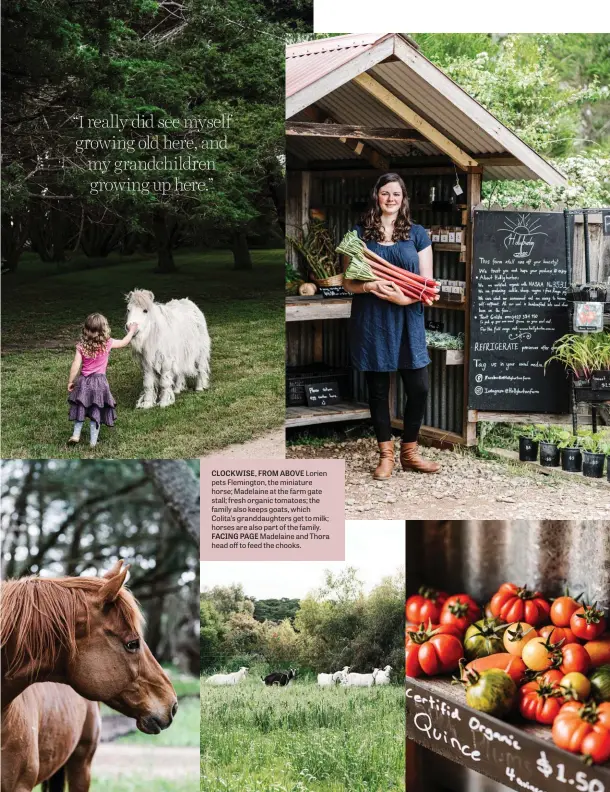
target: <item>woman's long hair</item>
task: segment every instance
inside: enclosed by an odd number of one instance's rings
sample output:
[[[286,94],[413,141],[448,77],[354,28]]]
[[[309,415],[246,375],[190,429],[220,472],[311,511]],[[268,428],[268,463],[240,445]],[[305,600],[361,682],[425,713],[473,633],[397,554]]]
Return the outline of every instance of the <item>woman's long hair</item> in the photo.
[[[87,357],[94,357],[105,352],[108,340],[110,337],[110,328],[106,317],[98,313],[88,315],[83,326],[79,343],[80,351]]]
[[[408,197],[405,184],[401,176],[396,173],[386,173],[379,177],[371,192],[370,206],[363,216],[361,221],[364,240],[384,241],[385,237],[381,221],[382,213],[379,205],[378,194],[381,189],[390,182],[397,182],[401,188],[403,196],[400,208],[395,221],[392,237],[392,241],[407,241],[410,237],[410,231],[412,224]]]

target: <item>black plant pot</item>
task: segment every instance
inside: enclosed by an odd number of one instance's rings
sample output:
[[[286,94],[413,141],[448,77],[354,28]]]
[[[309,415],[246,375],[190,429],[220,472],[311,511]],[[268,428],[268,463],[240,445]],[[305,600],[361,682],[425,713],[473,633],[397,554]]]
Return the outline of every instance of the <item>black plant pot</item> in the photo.
[[[547,442],[540,442],[540,466],[557,467],[560,463],[560,451],[555,443]]]
[[[582,468],[582,456],[580,448],[563,448],[561,452],[562,470],[570,472],[580,472]]]
[[[584,451],[584,455],[582,468],[584,476],[594,478],[603,478],[604,459],[605,460],[604,454]]]
[[[523,436],[519,436],[519,461],[536,461],[538,453],[538,442]]]

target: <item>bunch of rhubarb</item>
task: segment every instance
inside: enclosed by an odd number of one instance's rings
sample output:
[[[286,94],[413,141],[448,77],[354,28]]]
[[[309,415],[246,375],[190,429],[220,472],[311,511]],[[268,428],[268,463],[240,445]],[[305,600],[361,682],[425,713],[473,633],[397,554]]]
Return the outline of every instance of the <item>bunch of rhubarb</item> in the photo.
[[[390,263],[367,248],[366,244],[359,238],[357,232],[351,230],[342,239],[336,250],[350,258],[350,263],[344,274],[345,278],[364,281],[385,280],[393,282],[408,297],[424,302],[432,302],[438,299],[439,291],[439,285],[435,280],[427,278],[396,266]]]

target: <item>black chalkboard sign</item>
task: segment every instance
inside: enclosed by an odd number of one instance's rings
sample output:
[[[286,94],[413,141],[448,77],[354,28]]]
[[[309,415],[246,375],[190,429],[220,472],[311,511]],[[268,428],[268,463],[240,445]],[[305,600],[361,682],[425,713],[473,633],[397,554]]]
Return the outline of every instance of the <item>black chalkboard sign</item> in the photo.
[[[322,407],[334,403],[341,401],[341,397],[337,381],[329,381],[305,386],[307,405],[311,407],[316,406]]]
[[[323,297],[324,298],[341,298],[352,297],[351,293],[346,291],[342,286],[333,286],[329,287],[319,287],[319,290]]]
[[[549,365],[545,372],[544,363],[550,357],[552,342],[568,331],[568,314],[566,308],[566,265],[563,213],[475,211],[473,243],[469,388],[469,405],[471,409],[516,412],[567,413],[569,409],[569,382],[563,367],[555,363]]]
[[[406,678],[406,725],[407,737],[451,760],[500,782],[512,790],[537,790],[541,792],[555,792],[559,790],[587,790],[591,792],[610,792],[610,770],[607,765],[587,767],[580,757],[557,748],[551,740],[550,728],[540,728],[541,736],[532,732],[531,727],[527,730],[519,724],[508,723],[470,708],[456,699],[450,682],[433,679],[429,681]]]

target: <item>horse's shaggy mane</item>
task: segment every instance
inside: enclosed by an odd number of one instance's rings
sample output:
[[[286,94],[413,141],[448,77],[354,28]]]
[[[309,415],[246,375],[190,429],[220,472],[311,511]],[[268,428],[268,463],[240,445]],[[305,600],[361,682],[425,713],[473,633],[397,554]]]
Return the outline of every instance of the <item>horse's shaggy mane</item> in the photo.
[[[35,678],[42,667],[55,666],[62,651],[67,651],[71,660],[77,653],[76,633],[77,617],[84,612],[87,622],[87,630],[90,620],[91,594],[95,595],[108,580],[107,578],[77,577],[43,578],[35,577],[26,577],[21,579],[5,581],[0,587],[0,605],[2,612],[2,620],[0,626],[0,644],[3,648],[12,639],[15,644],[15,655],[10,666],[5,671],[8,678],[21,668],[28,667],[30,677]],[[122,587],[108,614],[110,619],[125,622],[133,632],[141,634],[143,619],[135,599],[131,593]]]
[[[151,291],[142,289],[136,289],[125,295],[125,299],[128,304],[144,309],[149,308],[152,303],[154,303],[154,295]]]

